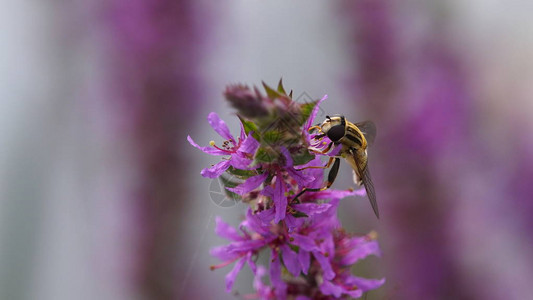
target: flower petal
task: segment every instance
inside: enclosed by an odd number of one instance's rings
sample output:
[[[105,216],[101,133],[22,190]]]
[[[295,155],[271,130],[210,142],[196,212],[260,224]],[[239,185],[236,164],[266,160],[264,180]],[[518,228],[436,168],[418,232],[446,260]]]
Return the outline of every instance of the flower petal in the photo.
[[[253,190],[262,184],[266,178],[267,178],[268,174],[266,171],[265,173],[255,176],[253,176],[249,178],[243,183],[233,188],[226,188],[226,189],[242,196],[243,195]]]
[[[324,278],[328,280],[330,280],[334,278],[335,277],[335,273],[332,268],[328,258],[323,255],[322,253],[315,251],[313,251],[313,255],[317,260],[321,266],[324,273]]]
[[[237,261],[234,267],[226,276],[226,290],[229,294],[230,293],[233,285],[238,274],[245,264],[246,258],[242,258]]]
[[[298,276],[299,275],[301,270],[301,266],[299,263],[297,253],[291,250],[287,245],[288,244],[284,244],[280,246],[284,264],[288,271],[294,275],[294,276]]]
[[[271,281],[272,285],[275,289],[276,296],[280,299],[285,299],[287,286],[285,282],[281,279],[281,264],[280,260],[276,251],[272,249],[271,253],[270,276]]]
[[[284,184],[282,176],[278,173],[276,176],[276,181],[274,189],[273,201],[275,206],[276,215],[275,216],[274,222],[277,223],[285,218],[286,211],[287,205],[287,198],[285,195],[285,184]]]
[[[363,291],[367,291],[375,289],[379,287],[385,283],[385,278],[379,279],[370,279],[353,276],[350,276],[349,284],[353,284]]]
[[[266,268],[260,265],[257,268],[257,273],[256,271],[253,283],[254,288],[259,294],[263,293],[268,294],[270,293],[270,287],[264,284],[261,279],[266,273]]]
[[[201,175],[208,178],[216,178],[218,177],[228,169],[230,165],[230,160],[224,160],[208,168],[206,168],[201,171]]]
[[[191,145],[199,149],[205,153],[213,155],[227,155],[230,153],[211,147],[202,147],[195,143],[193,139],[192,139],[188,134],[187,139]]]
[[[375,255],[379,256],[381,253],[377,241],[373,240],[372,241],[364,242],[357,245],[348,252],[343,258],[341,263],[346,265],[350,265],[370,255]]]
[[[319,249],[314,240],[307,236],[302,235],[294,233],[290,235],[291,240],[291,244],[294,244],[307,251],[318,251]]]
[[[209,250],[210,255],[215,257],[221,260],[222,261],[231,261],[241,256],[241,254],[231,250],[231,249],[230,245],[225,245],[221,246],[218,246],[213,248]]]
[[[310,252],[302,249],[300,249],[298,255],[298,260],[301,266],[302,272],[307,275],[310,265]]]
[[[243,140],[245,139],[246,135],[244,127],[241,121],[240,126],[240,139]]]
[[[337,190],[329,189],[322,191],[316,192],[311,195],[313,200],[314,199],[340,199],[355,195],[362,196],[366,195],[365,189],[361,187],[361,189],[351,191],[349,190]]]
[[[339,286],[334,284],[331,282],[327,280],[325,280],[319,287],[321,292],[325,295],[332,295],[336,298],[338,298],[342,295],[343,291],[343,288]]]
[[[216,224],[215,225],[215,233],[221,237],[225,238],[229,240],[237,241],[241,241],[245,239],[241,236],[240,236],[236,229],[232,227],[228,224],[224,222],[221,218],[217,216],[215,220]]]
[[[322,204],[310,203],[303,203],[299,204],[292,204],[291,207],[298,211],[302,212],[308,215],[312,215],[322,213],[328,210],[331,206],[331,204],[327,203]]]
[[[251,270],[255,275],[257,271],[257,267],[252,257],[253,257],[252,252],[249,252],[246,257],[247,262]]]
[[[253,132],[249,132],[248,136],[246,138],[242,143],[238,151],[242,153],[253,154],[254,154],[257,149],[260,145],[258,141],[252,136]]]
[[[242,153],[238,152],[232,154],[231,159],[231,164],[234,168],[242,170],[244,170],[248,169],[248,167],[253,161],[253,160],[247,157]]]
[[[288,228],[288,232],[292,232],[296,230],[301,227],[304,223],[306,218],[302,217],[294,217],[293,215],[289,214],[284,218],[286,224]]]
[[[293,165],[293,161],[287,148],[281,145],[280,150],[285,159],[285,167],[292,167]]]
[[[327,96],[329,95],[325,95],[319,100],[318,100],[309,117],[307,121],[305,127],[304,125],[304,129],[307,133],[307,131],[312,125],[320,108],[320,104],[329,97]]]
[[[228,253],[237,253],[241,255],[248,252],[253,251],[257,251],[259,250],[266,245],[269,241],[263,239],[259,239],[257,240],[249,240],[233,242],[231,244],[227,245],[225,249],[224,250]]]
[[[286,169],[290,176],[295,179],[299,186],[302,187],[306,186],[308,183],[313,182],[315,178],[314,177],[307,174],[307,175],[302,171],[298,171],[292,167],[289,167]]]
[[[268,226],[264,226],[263,223],[256,213],[256,215],[253,214],[251,209],[249,208],[247,211],[245,220],[241,223],[241,226],[243,226],[247,227],[255,232],[259,234],[268,242],[270,241],[270,231]]]
[[[270,209],[265,210],[255,214],[261,221],[263,224],[268,226],[274,218],[275,216],[275,210],[274,208],[270,208]]]
[[[219,118],[219,117],[215,112],[211,112],[208,116],[208,121],[212,128],[221,136],[227,140],[234,141],[235,143],[235,140],[231,134],[225,122]]]

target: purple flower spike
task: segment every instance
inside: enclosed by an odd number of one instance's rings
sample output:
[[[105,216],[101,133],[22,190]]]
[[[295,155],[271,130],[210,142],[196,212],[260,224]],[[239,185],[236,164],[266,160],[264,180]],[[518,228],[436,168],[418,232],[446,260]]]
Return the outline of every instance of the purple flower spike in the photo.
[[[268,95],[262,96],[258,89],[237,85],[227,89],[225,96],[237,110],[241,123],[240,135],[236,138],[230,132],[225,122],[215,113],[209,113],[208,122],[225,141],[220,147],[211,142],[209,147],[201,147],[188,137],[189,144],[208,154],[224,157],[217,163],[201,172],[204,177],[217,178],[227,171],[233,177],[223,177],[226,190],[238,195],[248,207],[244,218],[236,229],[220,219],[216,218],[215,231],[218,236],[228,240],[227,244],[211,249],[211,254],[222,262],[210,268],[213,270],[228,267],[226,278],[226,291],[231,292],[240,271],[248,264],[254,275],[254,294],[244,295],[245,299],[309,299],[359,298],[364,292],[380,287],[385,280],[367,279],[354,276],[351,271],[354,264],[368,255],[381,255],[375,234],[356,236],[346,233],[337,217],[338,204],[345,197],[365,195],[365,190],[318,190],[324,186],[324,173],[322,156],[330,157],[338,154],[341,145],[324,154],[314,152],[323,150],[332,142],[326,137],[315,138],[317,134],[308,132],[316,117],[321,104],[328,96],[318,100],[309,114],[310,105],[292,102],[292,92],[287,94],[281,82],[276,89],[264,85]],[[260,254],[270,252],[270,262],[267,266],[255,264]],[[263,282],[263,277],[269,277],[269,286]],[[309,191],[301,193],[304,188]]]

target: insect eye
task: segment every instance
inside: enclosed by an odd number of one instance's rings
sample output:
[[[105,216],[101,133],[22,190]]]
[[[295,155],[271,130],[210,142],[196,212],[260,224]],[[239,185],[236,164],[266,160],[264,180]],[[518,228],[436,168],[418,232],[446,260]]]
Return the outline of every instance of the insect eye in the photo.
[[[337,141],[344,137],[345,133],[345,127],[342,125],[335,125],[330,128],[327,133],[328,138],[333,141]]]

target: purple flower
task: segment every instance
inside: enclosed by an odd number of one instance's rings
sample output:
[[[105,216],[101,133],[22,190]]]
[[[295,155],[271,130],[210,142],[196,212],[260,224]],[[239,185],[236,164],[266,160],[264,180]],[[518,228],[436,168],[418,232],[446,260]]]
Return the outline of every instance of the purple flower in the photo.
[[[222,149],[212,142],[209,144],[213,147],[202,147],[195,143],[189,135],[187,138],[190,144],[208,154],[217,155],[230,155],[229,160],[223,160],[209,168],[206,168],[201,171],[201,175],[205,177],[212,178],[218,177],[223,173],[231,166],[237,169],[247,169],[252,162],[253,155],[259,146],[259,142],[254,139],[251,132],[246,136],[241,123],[241,131],[240,136],[237,140],[231,134],[225,122],[223,122],[216,113],[212,112],[208,115],[208,121],[213,129],[221,136],[227,140],[223,142]]]
[[[266,269],[262,266],[258,266],[257,270],[255,274],[254,281],[253,286],[254,284],[254,289],[256,290],[256,294],[252,296],[260,297],[258,298],[262,299],[275,299],[275,296],[271,287],[267,285],[264,284],[261,279],[266,273]]]
[[[214,270],[235,263],[226,276],[226,290],[230,292],[237,276],[247,263],[255,276],[254,283],[255,293],[249,297],[268,299],[326,299],[341,297],[359,297],[366,290],[378,287],[383,281],[368,280],[351,275],[350,268],[354,263],[370,254],[379,254],[377,243],[367,237],[351,237],[344,232],[337,217],[338,206],[342,198],[355,195],[365,195],[364,190],[329,190],[299,194],[305,189],[322,188],[324,170],[316,167],[325,165],[314,152],[323,152],[332,142],[327,138],[308,133],[318,112],[319,106],[328,96],[325,96],[316,103],[304,123],[301,118],[311,107],[307,105],[292,105],[292,92],[287,95],[280,81],[276,90],[264,85],[268,95],[264,98],[256,89],[256,95],[250,94],[250,89],[240,86],[227,90],[226,97],[240,111],[241,133],[238,140],[231,135],[225,123],[213,112],[208,119],[214,130],[226,140],[220,148],[211,143],[211,147],[200,147],[188,136],[189,142],[203,152],[214,155],[229,155],[230,157],[209,168],[202,170],[202,176],[213,178],[219,176],[231,166],[231,172],[239,181],[226,186],[227,190],[240,195],[244,203],[251,205],[237,230],[217,218],[215,231],[220,236],[229,240],[229,244],[212,249],[211,254],[223,262],[210,268]],[[255,258],[267,249],[271,253],[268,273],[264,266],[256,266]],[[337,155],[339,147],[318,154],[328,157]],[[271,286],[264,285],[261,278],[268,274]],[[256,115],[253,107],[263,107],[267,111]],[[291,117],[287,122],[276,122],[285,117]],[[256,141],[252,136],[254,131],[258,132]],[[301,129],[303,137],[298,135]]]
[[[379,287],[384,284],[385,279],[368,279],[355,276],[350,273],[350,266],[369,255],[382,255],[376,242],[373,237],[374,233],[363,237],[351,237],[344,232],[337,230],[334,236],[335,251],[334,254],[329,256],[329,260],[335,272],[335,276],[331,279],[324,276],[324,280],[320,286],[321,292],[325,295],[331,295],[337,298],[346,295],[356,298],[360,297],[365,292]]]
[[[287,292],[287,284],[282,280],[281,275],[281,267],[282,267],[280,259],[278,253],[275,249],[272,249],[271,252],[270,278],[277,298],[280,299],[285,299]]]
[[[247,232],[242,230],[243,235],[223,221],[218,216],[216,219],[215,231],[218,235],[233,242],[228,245],[217,247],[211,250],[212,255],[224,261],[223,263],[215,266],[211,266],[211,270],[222,268],[236,261],[234,268],[226,275],[226,290],[230,292],[236,277],[246,262],[250,267],[255,274],[256,266],[252,256],[257,254],[259,250],[265,246],[276,237],[273,235],[269,235],[267,230],[263,230],[260,223],[248,220],[242,223],[240,228],[248,228],[256,232]],[[247,217],[251,217],[250,213]]]

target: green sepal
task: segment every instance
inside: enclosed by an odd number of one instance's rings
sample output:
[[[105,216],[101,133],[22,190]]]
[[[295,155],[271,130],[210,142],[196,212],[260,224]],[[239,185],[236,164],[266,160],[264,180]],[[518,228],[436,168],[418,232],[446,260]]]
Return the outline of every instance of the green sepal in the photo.
[[[243,198],[239,195],[226,189],[225,188],[225,193],[227,197],[233,200],[237,201],[241,201],[242,199]]]
[[[254,159],[256,163],[270,163],[277,159],[278,155],[271,147],[261,147],[256,151]]]
[[[253,131],[252,137],[253,136],[256,140],[260,141],[260,137],[258,133],[258,129],[255,123],[251,121],[246,120],[240,116],[238,116],[241,122],[242,123],[246,134],[248,135],[250,131]]]
[[[224,187],[225,187],[233,188],[240,184],[242,182],[238,182],[230,180],[232,178],[227,178],[223,176],[221,176],[219,177]],[[224,191],[227,197],[234,200],[241,200],[242,198],[241,196],[228,190],[225,188],[224,188]]]
[[[287,95],[287,94],[283,86],[282,80],[281,78],[278,84],[277,90],[278,92],[283,94],[286,95]]]
[[[224,186],[233,188],[240,184],[240,182],[231,180],[233,177],[229,177],[229,178],[224,176],[220,176],[220,179],[224,185]]]
[[[262,139],[261,141],[268,145],[270,145],[278,143],[281,139],[282,136],[280,132],[276,130],[273,130],[265,132],[262,135]]]
[[[273,89],[264,82],[262,82],[264,88],[266,92],[268,97],[271,99],[282,98],[284,95],[277,91]]]
[[[302,150],[296,153],[293,153],[291,156],[294,162],[294,165],[302,165],[307,163],[315,158],[315,156],[309,153],[310,152],[306,149],[302,149]]]
[[[235,169],[234,167],[230,166],[227,170],[227,171],[229,174],[241,177],[241,179],[246,179],[250,177],[255,176],[259,174],[256,170],[247,170]]]
[[[296,218],[309,217],[308,215],[302,212],[298,211],[297,211],[293,214],[291,215]]]

